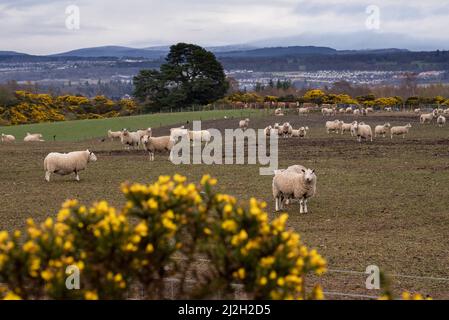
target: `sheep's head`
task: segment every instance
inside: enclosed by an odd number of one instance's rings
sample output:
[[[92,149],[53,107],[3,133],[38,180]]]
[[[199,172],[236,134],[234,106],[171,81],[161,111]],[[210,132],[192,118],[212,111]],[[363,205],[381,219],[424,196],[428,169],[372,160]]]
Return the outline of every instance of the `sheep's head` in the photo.
[[[390,123],[386,123],[385,122],[384,127],[389,128],[391,127]]]
[[[304,178],[304,180],[306,183],[310,183],[314,181],[315,178],[316,180],[315,170],[313,169],[302,169],[303,174]]]
[[[149,140],[150,136],[149,135],[145,135],[140,138],[142,143],[147,144]]]
[[[89,160],[89,162],[93,162],[97,161],[97,159],[96,155],[92,152],[88,150],[85,151],[89,152],[88,162]]]
[[[411,128],[412,127],[410,123],[409,122],[406,126],[406,128]]]

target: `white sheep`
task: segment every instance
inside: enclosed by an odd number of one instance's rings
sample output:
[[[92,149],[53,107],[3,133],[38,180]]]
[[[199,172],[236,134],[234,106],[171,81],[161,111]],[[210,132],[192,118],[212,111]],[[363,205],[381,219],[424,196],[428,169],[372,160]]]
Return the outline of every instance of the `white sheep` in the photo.
[[[336,110],[332,108],[323,107],[321,111],[323,116],[331,116],[336,114]]]
[[[360,116],[361,112],[359,109],[355,109],[353,112],[353,114],[358,116],[359,114]]]
[[[14,136],[12,135],[7,135],[6,133],[6,135],[2,133],[1,137],[1,141],[4,142],[14,142],[16,140]]]
[[[278,135],[278,128],[275,128],[270,125],[264,129],[264,132],[266,136],[274,135]]]
[[[363,139],[368,140],[369,138],[372,143],[373,139],[372,130],[370,126],[363,123],[357,123],[354,127],[356,135],[359,142],[363,141],[361,140]]]
[[[405,138],[405,135],[408,133],[410,128],[412,127],[410,123],[405,126],[399,126],[391,127],[390,131],[391,137],[392,140],[393,138],[393,136],[396,135],[402,135],[403,138]]]
[[[67,153],[50,153],[46,156],[44,160],[45,179],[48,183],[50,180],[50,175],[53,173],[60,175],[67,175],[75,172],[75,178],[78,182],[80,180],[79,176],[79,172],[86,169],[88,162],[94,162],[98,160],[94,153],[88,150],[84,151],[78,151]]]
[[[331,131],[332,132],[339,133],[340,129],[341,131],[342,121],[336,120],[332,121],[327,121],[325,125],[326,130],[329,135]]]
[[[120,139],[122,134],[122,131],[114,131],[108,130],[107,135],[108,138],[112,141],[116,139]]]
[[[428,122],[430,123],[436,116],[436,111],[431,112],[433,113],[421,114],[420,117],[420,123],[423,124]]]
[[[36,133],[34,134],[26,133],[26,137],[25,135],[24,140],[26,142],[44,142],[42,134]]]
[[[239,128],[243,129],[244,131],[248,128],[249,124],[249,121],[251,121],[247,118],[243,120],[240,120],[239,124]]]
[[[172,155],[171,151],[174,145],[175,141],[173,137],[172,136],[168,136],[152,137],[145,135],[142,139],[143,144],[145,148],[148,152],[150,157],[150,161],[154,161],[154,156],[156,151],[162,152],[163,151],[170,151],[169,160],[172,160]]]
[[[272,183],[272,190],[275,201],[275,210],[277,211],[282,210],[286,201],[295,200],[299,200],[300,204],[300,213],[308,213],[307,204],[308,199],[314,196],[316,192],[316,184],[317,178],[315,174],[315,170],[305,168],[299,165],[297,166],[290,167],[286,170],[279,170],[275,172]]]
[[[385,138],[386,136],[387,130],[391,127],[390,123],[386,123],[383,125],[377,125],[375,128],[374,132],[374,136],[377,137],[379,135]]]
[[[440,115],[437,119],[437,123],[439,127],[443,127],[445,125],[446,121],[446,117],[445,117],[442,115]]]
[[[367,107],[366,109],[366,113],[373,113],[374,111],[375,110],[371,107]]]
[[[444,114],[449,115],[449,108],[446,108],[443,113]]]
[[[278,108],[276,109],[274,114],[276,115],[274,116],[282,116],[285,114],[282,112],[282,108]]]
[[[211,139],[211,135],[209,131],[208,130],[204,130],[196,131],[188,130],[189,138],[192,142],[193,140],[193,146],[195,143],[195,141],[204,142],[206,142],[206,146],[210,141]]]
[[[292,133],[293,128],[292,127],[289,122],[285,122],[282,126],[280,126],[278,130],[279,136],[283,136],[285,138],[290,137]]]
[[[341,127],[341,134],[344,134],[346,132],[351,132],[351,129],[353,125],[354,124],[357,122],[355,121],[352,123],[348,123],[342,122]]]
[[[126,146],[126,147],[128,150],[132,147],[137,149],[140,143],[141,137],[137,132],[130,132],[126,129],[123,129],[121,136],[121,143]]]
[[[310,109],[307,107],[300,107],[302,108],[298,108],[298,114],[306,114],[310,112]]]
[[[338,112],[342,114],[346,113],[346,109],[344,108],[340,108],[339,107]]]
[[[306,136],[307,132],[309,129],[310,128],[306,126],[306,127],[303,126],[296,130],[297,129],[292,129],[291,137],[297,137],[304,138]]]
[[[415,108],[414,111],[414,113],[419,114],[421,111],[421,109],[419,108]]]
[[[390,107],[385,107],[384,110],[386,112],[392,112],[392,108]]]
[[[347,107],[346,109],[346,113],[353,113],[353,111],[352,107]]]

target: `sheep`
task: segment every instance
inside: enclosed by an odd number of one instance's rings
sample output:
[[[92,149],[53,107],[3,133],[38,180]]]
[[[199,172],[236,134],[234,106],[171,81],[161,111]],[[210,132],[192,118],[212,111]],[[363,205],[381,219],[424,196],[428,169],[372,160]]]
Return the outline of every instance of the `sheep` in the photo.
[[[326,130],[329,135],[331,131],[332,132],[339,133],[340,130],[343,122],[338,120],[333,120],[335,121],[327,121],[325,125]]]
[[[366,124],[363,122],[359,122],[355,121],[351,123],[351,130],[350,128],[351,135],[352,137],[357,136],[356,125],[358,124],[362,125]]]
[[[303,126],[296,130],[297,129],[292,129],[291,137],[297,137],[304,138],[306,136],[307,132],[309,129],[310,128],[306,126],[306,127]]]
[[[360,116],[361,111],[359,109],[355,109],[353,112],[353,114],[358,116],[359,114]]]
[[[443,127],[445,125],[446,121],[446,117],[445,117],[441,115],[437,118],[437,123],[439,127]]]
[[[342,108],[338,109],[338,112],[342,114],[345,113],[346,113],[346,109],[345,108]]]
[[[41,138],[43,137],[42,134],[36,133],[35,134],[31,134],[27,132],[25,137],[24,140],[26,142],[42,142],[45,141]]]
[[[314,170],[305,168],[299,165],[285,170],[278,170],[273,177],[272,186],[272,190],[275,201],[275,210],[278,211],[283,209],[285,200],[299,200],[300,204],[300,213],[308,213],[307,204],[308,199],[314,196],[316,192],[316,184],[317,178]]]
[[[126,129],[123,129],[121,136],[121,142],[124,146],[125,145],[128,150],[131,148],[129,147],[138,148],[139,144],[140,144],[141,136],[136,132],[130,132]]]
[[[15,142],[15,137],[12,135],[6,135],[2,133],[1,137],[1,141],[4,142]]]
[[[298,108],[298,114],[306,114],[310,112],[310,109],[307,107],[300,107],[302,108]]]
[[[279,127],[279,135],[284,137],[285,138],[291,136],[292,132],[292,127],[289,122],[285,122],[282,126]]]
[[[444,114],[448,115],[449,113],[449,108],[448,108],[444,110],[443,114]]]
[[[251,121],[247,118],[243,120],[240,120],[239,124],[239,128],[243,129],[244,131],[248,128],[249,124],[249,121]]]
[[[50,183],[50,177],[52,173],[63,175],[67,175],[75,172],[75,177],[76,181],[80,180],[79,176],[79,172],[86,169],[88,163],[97,161],[97,158],[94,153],[88,150],[83,151],[78,151],[67,153],[58,153],[54,152],[47,155],[44,160],[45,180]]]
[[[390,123],[386,123],[383,125],[378,125],[376,126],[374,132],[376,138],[379,134],[380,135],[385,138],[387,131],[391,126]]]
[[[405,138],[405,135],[410,131],[408,130],[412,127],[410,123],[409,123],[405,126],[399,126],[391,127],[390,131],[391,137],[392,140],[393,138],[393,136],[396,135],[402,135],[403,138]]]
[[[209,131],[205,130],[196,131],[188,130],[189,137],[192,142],[193,140],[193,146],[195,142],[195,141],[206,142],[206,146],[210,141],[211,139],[211,135]]]
[[[122,131],[114,131],[108,130],[107,135],[108,138],[112,141],[116,139],[121,139]]]
[[[422,124],[426,124],[424,123],[428,122],[430,123],[436,116],[436,111],[431,112],[433,113],[421,114],[420,117],[420,123]]]
[[[422,111],[421,110],[420,108],[416,108],[415,110],[414,108],[414,113],[418,114]]]
[[[353,111],[352,107],[347,107],[346,109],[346,113],[349,113],[347,114],[352,113],[353,113]]]
[[[387,112],[392,112],[392,108],[390,107],[386,107],[383,109]]]
[[[374,111],[375,110],[371,107],[367,107],[366,110],[367,115],[369,113],[373,113]]]
[[[278,128],[275,128],[270,125],[264,129],[264,132],[266,136],[274,135],[278,135],[279,133]]]
[[[178,137],[182,137],[185,136],[189,134],[188,129],[184,129],[186,128],[183,126],[176,128],[171,128],[170,131],[170,135],[175,141]]]
[[[370,139],[371,143],[373,140],[372,130],[370,126],[363,123],[356,123],[354,127],[357,138],[360,143],[362,140],[363,139]]]
[[[282,108],[278,108],[276,109],[274,114],[276,115],[274,116],[284,116],[284,113],[282,112]]]
[[[329,108],[323,107],[321,111],[323,116],[331,116],[336,114],[335,110],[333,108]]]
[[[151,137],[147,135],[146,135],[142,137],[142,141],[146,151],[148,151],[150,157],[150,161],[154,161],[154,157],[155,151],[170,151],[169,160],[172,160],[172,156],[171,151],[174,145],[175,140],[174,140],[173,136],[169,136]]]
[[[341,127],[341,134],[344,134],[346,132],[351,132],[351,127],[357,122],[355,121],[352,123],[348,123],[342,122]]]

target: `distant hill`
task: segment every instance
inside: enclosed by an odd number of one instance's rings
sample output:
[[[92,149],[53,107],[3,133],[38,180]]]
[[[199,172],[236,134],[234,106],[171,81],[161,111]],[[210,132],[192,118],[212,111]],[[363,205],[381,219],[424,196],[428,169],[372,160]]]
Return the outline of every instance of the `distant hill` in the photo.
[[[30,56],[27,54],[21,53],[13,51],[0,51],[0,56]]]
[[[165,56],[168,50],[160,50],[156,49],[152,50],[148,49],[141,49],[119,46],[102,46],[100,47],[84,48],[70,51],[62,53],[51,55],[57,57],[104,57],[127,58],[125,57],[134,58],[158,59]]]
[[[339,52],[337,50],[332,48],[326,47],[304,46],[292,46],[290,47],[279,47],[261,48],[249,50],[240,51],[236,51],[217,53],[217,56],[222,57],[230,57],[235,58],[242,57],[246,58],[255,57],[253,58],[268,57],[291,56],[298,55],[324,54],[336,54]]]

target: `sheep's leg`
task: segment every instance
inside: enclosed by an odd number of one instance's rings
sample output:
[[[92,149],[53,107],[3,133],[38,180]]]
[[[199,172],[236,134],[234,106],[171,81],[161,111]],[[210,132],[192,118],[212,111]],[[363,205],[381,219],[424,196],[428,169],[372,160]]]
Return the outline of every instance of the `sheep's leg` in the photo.
[[[275,197],[275,210],[276,212],[279,211],[279,197]]]
[[[76,174],[75,179],[76,181],[80,181],[79,173],[76,171],[75,172],[75,176]]]
[[[45,180],[48,182],[50,182],[50,178],[51,172],[50,171],[46,171],[45,176]]]
[[[308,214],[306,213],[308,213],[307,203],[307,199],[304,199],[304,213]]]
[[[301,214],[304,213],[304,202],[302,198],[299,203],[300,205],[300,212]]]

